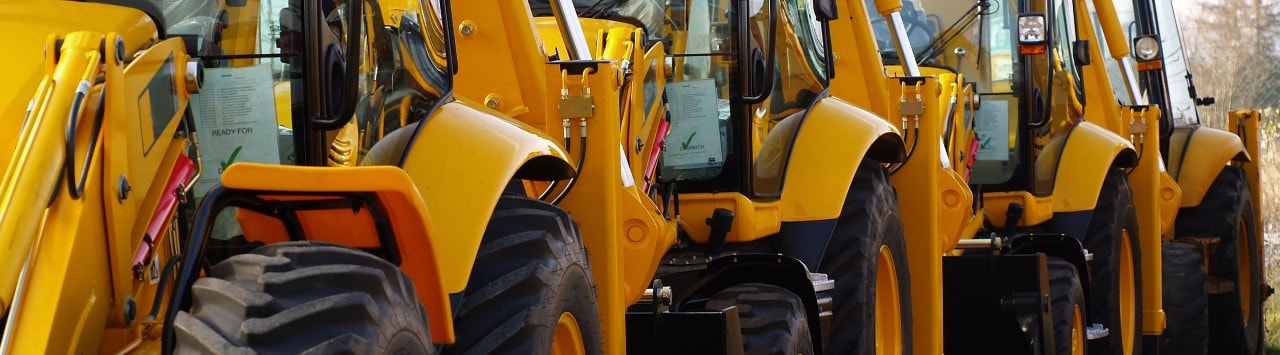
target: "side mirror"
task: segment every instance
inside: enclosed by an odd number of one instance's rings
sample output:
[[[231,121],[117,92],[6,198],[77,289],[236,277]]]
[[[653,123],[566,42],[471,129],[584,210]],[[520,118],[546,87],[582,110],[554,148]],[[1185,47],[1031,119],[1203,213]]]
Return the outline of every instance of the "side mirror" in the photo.
[[[1030,55],[1045,54],[1047,51],[1047,40],[1048,36],[1046,23],[1047,23],[1044,13],[1024,13],[1019,15],[1017,23],[1019,51],[1020,55]]]
[[[1078,40],[1072,43],[1072,53],[1076,66],[1082,66],[1091,64],[1091,58],[1089,50],[1089,40]]]
[[[813,3],[816,16],[819,21],[831,21],[838,18],[838,9],[836,0],[814,0]]]
[[[354,113],[358,97],[358,80],[362,37],[364,0],[348,1],[343,8],[346,18],[342,34],[333,34],[318,2],[304,10],[304,26],[310,38],[305,51],[307,67],[307,101],[311,107],[308,120],[314,129],[329,130],[341,127],[347,123]],[[345,43],[338,36],[348,39]]]

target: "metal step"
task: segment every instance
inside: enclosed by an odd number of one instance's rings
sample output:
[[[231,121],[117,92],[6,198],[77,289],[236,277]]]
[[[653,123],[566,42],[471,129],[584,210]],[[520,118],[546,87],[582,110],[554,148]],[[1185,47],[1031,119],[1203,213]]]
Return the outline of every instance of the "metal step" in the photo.
[[[1088,340],[1092,340],[1101,339],[1109,336],[1110,332],[1109,329],[1098,323],[1094,323],[1087,327],[1086,330]]]

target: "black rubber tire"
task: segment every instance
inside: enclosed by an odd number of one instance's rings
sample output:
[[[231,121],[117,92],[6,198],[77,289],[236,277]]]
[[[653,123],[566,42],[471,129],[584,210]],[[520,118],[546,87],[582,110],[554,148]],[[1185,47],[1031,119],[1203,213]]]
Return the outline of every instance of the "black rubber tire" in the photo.
[[[1095,255],[1089,263],[1092,273],[1090,293],[1090,317],[1110,330],[1110,336],[1105,338],[1106,346],[1090,346],[1091,354],[1123,354],[1122,330],[1117,323],[1120,316],[1119,297],[1120,280],[1114,267],[1120,262],[1119,253],[1123,230],[1128,230],[1133,265],[1134,285],[1134,310],[1133,354],[1142,353],[1143,338],[1142,323],[1141,254],[1138,241],[1139,233],[1136,210],[1133,203],[1131,191],[1125,175],[1121,170],[1112,168],[1106,176],[1083,241],[1085,248]]]
[[[1073,353],[1073,331],[1075,324],[1074,309],[1078,307],[1085,312],[1084,294],[1077,271],[1074,265],[1062,259],[1054,257],[1047,257],[1047,271],[1049,278],[1051,310],[1054,327],[1054,338],[1056,350],[1049,354],[1069,355]],[[1080,337],[1086,337],[1086,334],[1075,334]]]
[[[910,284],[906,246],[895,189],[890,183],[888,171],[875,160],[864,159],[859,166],[847,195],[832,236],[828,242],[816,273],[825,273],[835,281],[835,288],[829,292],[833,299],[833,317],[831,325],[831,335],[824,353],[833,354],[874,354],[876,350],[875,307],[876,283],[880,247],[887,246],[893,259],[899,292],[903,354],[912,354],[912,320]]]
[[[443,349],[447,354],[541,354],[550,352],[559,318],[567,311],[575,318],[588,354],[602,353],[602,340],[596,295],[586,252],[577,227],[563,210],[547,203],[521,196],[505,195],[499,200],[484,236],[466,288],[453,303],[457,343]]]
[[[290,242],[268,245],[223,261],[213,267],[208,276],[197,280],[192,288],[193,303],[190,312],[181,311],[175,321],[176,354],[219,354],[242,353],[284,354],[313,353],[317,354],[346,353],[366,354],[397,353],[423,354],[434,353],[425,310],[416,295],[413,282],[394,265],[362,251],[335,245],[310,242]]]
[[[1206,276],[1200,248],[1189,244],[1177,243],[1169,243],[1162,246],[1163,308],[1165,312],[1167,326],[1160,339],[1160,353],[1194,355],[1207,354],[1207,338],[1208,326]]]
[[[804,306],[800,297],[784,288],[772,285],[755,283],[740,284],[718,292],[707,301],[706,309],[717,311],[733,306],[737,307],[740,322],[745,354],[761,355],[768,354],[813,354],[814,347]]]
[[[1262,298],[1261,283],[1261,254],[1249,187],[1242,169],[1235,167],[1226,167],[1220,172],[1199,205],[1181,209],[1176,224],[1175,236],[1214,236],[1222,238],[1209,256],[1208,275],[1236,282],[1237,286],[1231,292],[1209,296],[1208,306],[1209,322],[1208,340],[1209,354],[1260,354],[1263,340],[1261,322]],[[1248,238],[1250,278],[1246,280],[1239,280],[1239,257],[1237,240],[1242,237]],[[1252,300],[1249,315],[1243,315],[1239,292],[1242,284],[1248,284]],[[1244,235],[1240,235],[1242,221],[1245,225],[1243,229]]]

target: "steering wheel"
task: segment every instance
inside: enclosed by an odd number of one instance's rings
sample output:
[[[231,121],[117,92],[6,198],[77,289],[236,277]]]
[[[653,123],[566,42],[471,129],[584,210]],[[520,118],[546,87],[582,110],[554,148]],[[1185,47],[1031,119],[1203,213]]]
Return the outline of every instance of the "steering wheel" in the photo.
[[[933,26],[920,18],[911,16],[901,16],[905,27],[905,31],[914,51],[919,51],[932,40],[933,34]],[[881,16],[873,16],[871,19],[872,30],[876,35],[877,44],[883,53],[896,53],[896,48],[893,44],[889,26],[885,17]]]

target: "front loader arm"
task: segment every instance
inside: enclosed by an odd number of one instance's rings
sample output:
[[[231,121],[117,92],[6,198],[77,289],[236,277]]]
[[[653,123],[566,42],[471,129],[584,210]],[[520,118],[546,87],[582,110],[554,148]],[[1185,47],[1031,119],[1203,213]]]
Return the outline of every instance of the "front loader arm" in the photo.
[[[13,303],[20,273],[37,236],[43,216],[43,207],[48,205],[61,182],[65,157],[67,120],[79,116],[89,96],[89,92],[100,68],[101,55],[98,51],[103,35],[87,32],[77,32],[60,39],[56,36],[50,36],[46,43],[46,75],[31,101],[17,144],[0,183],[0,237],[6,247],[0,250],[0,305],[6,308]]]

